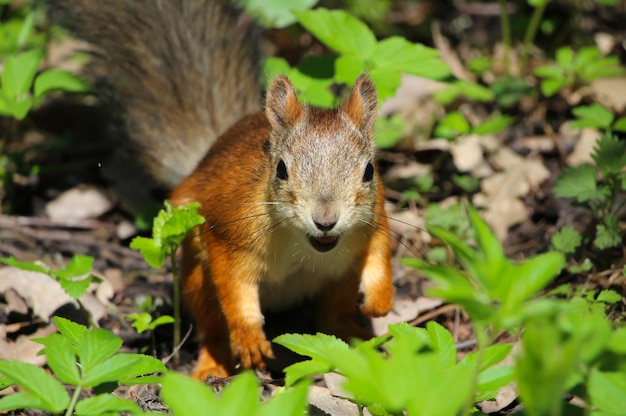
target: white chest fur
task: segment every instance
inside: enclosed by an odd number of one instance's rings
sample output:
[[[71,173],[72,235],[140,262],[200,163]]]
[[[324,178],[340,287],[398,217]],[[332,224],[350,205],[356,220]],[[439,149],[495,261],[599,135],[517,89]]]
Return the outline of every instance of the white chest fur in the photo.
[[[283,235],[283,239],[276,239],[270,250],[271,255],[267,259],[267,273],[260,286],[260,297],[262,309],[278,310],[287,308],[306,298],[313,296],[329,281],[345,276],[349,272],[357,272],[355,265],[356,261],[361,255],[365,242],[365,238],[354,234],[342,236],[337,246],[329,252],[323,253],[317,252],[304,237],[292,235]]]

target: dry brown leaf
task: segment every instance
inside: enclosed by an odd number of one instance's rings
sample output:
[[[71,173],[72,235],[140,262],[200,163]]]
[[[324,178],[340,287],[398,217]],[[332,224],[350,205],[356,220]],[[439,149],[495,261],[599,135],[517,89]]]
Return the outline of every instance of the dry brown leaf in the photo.
[[[590,128],[586,128],[581,130],[579,139],[572,153],[566,158],[566,162],[571,166],[576,166],[587,163],[593,164],[593,160],[590,157],[596,142],[600,136],[600,134],[598,130]]]
[[[593,94],[599,103],[618,113],[623,112],[626,108],[626,76],[621,77],[603,78],[595,80],[591,83],[592,94]]]
[[[82,219],[95,218],[109,211],[114,205],[104,190],[94,186],[80,186],[67,190],[46,205],[46,212],[49,217],[53,219]]]
[[[470,172],[484,162],[483,151],[479,136],[475,135],[469,135],[462,138],[452,146],[451,151],[454,163],[458,170],[462,172]]]
[[[66,294],[58,283],[48,276],[42,273],[27,271],[11,267],[0,268],[0,293],[4,293],[8,290],[13,289],[24,299],[35,315],[46,321],[50,319],[54,311],[67,303],[77,305],[75,301],[70,296]]]
[[[358,416],[359,414],[358,406],[356,404],[344,399],[333,396],[328,388],[317,386],[310,386],[308,393],[308,401],[311,407],[309,415],[318,415],[349,416]],[[365,414],[369,414],[366,408],[365,410]]]
[[[502,240],[506,237],[509,228],[514,225],[525,220],[528,216],[528,212],[525,206],[519,198],[525,196],[531,189],[535,188],[551,175],[538,157],[521,157],[508,148],[502,147],[491,158],[492,164],[503,170],[484,179],[481,184],[482,192],[474,196],[473,201],[475,205],[486,209],[483,214],[486,221],[490,224],[498,238]]]
[[[45,356],[37,354],[44,346],[31,340],[33,338],[43,338],[57,331],[53,323],[37,330],[33,333],[27,336],[20,336],[14,341],[7,340],[6,333],[4,325],[0,325],[0,359],[7,360],[18,360],[41,366],[45,364],[46,360]]]

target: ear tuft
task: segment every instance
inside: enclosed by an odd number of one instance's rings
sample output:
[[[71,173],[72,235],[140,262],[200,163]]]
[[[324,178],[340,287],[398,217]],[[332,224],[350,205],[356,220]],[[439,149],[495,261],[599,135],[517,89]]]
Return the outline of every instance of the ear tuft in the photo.
[[[271,83],[267,91],[265,106],[265,113],[273,129],[284,129],[289,128],[296,124],[302,113],[303,108],[298,100],[292,84],[288,77],[284,76],[277,76]]]
[[[377,94],[374,86],[367,74],[362,73],[355,82],[349,98],[343,108],[345,112],[356,125],[360,129],[367,132],[372,131],[377,114]]]

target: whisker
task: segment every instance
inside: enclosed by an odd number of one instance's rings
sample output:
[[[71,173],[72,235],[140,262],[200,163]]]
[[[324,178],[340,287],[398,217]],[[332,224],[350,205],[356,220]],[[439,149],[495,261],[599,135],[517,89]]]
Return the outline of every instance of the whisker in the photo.
[[[406,243],[403,237],[403,235],[391,229],[389,226],[385,227],[377,222],[375,223],[365,219],[359,217],[359,221],[366,224],[375,229],[384,231],[389,232],[392,238],[405,248],[406,248],[408,252],[416,256],[424,257],[425,253],[421,250],[413,246]]]

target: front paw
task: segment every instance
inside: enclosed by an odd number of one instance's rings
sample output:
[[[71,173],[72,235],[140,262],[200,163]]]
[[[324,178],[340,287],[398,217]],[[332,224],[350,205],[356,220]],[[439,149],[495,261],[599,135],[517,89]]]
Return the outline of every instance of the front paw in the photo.
[[[360,310],[365,316],[372,317],[381,317],[387,315],[391,311],[393,304],[393,292],[385,291],[385,293],[377,293],[364,296],[363,301],[360,305]]]
[[[241,328],[235,328],[231,329],[231,346],[234,355],[239,357],[242,366],[247,369],[252,368],[265,369],[265,363],[263,357],[275,358],[270,344],[266,338],[261,328],[253,327],[243,327]]]

